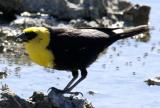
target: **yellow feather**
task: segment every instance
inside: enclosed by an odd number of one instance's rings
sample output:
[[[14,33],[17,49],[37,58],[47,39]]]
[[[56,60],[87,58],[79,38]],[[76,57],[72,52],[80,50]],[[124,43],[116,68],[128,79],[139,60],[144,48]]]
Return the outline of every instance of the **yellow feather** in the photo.
[[[47,29],[43,27],[32,27],[22,30],[25,32],[32,32],[32,31],[36,33],[37,33],[37,34],[36,38],[33,39],[28,42],[25,42],[25,46],[26,50],[29,55],[30,59],[34,61],[36,63],[42,66],[50,68],[54,68],[55,65],[54,60],[54,55],[51,51],[47,49],[47,47],[50,41],[50,34],[48,30],[49,29]]]

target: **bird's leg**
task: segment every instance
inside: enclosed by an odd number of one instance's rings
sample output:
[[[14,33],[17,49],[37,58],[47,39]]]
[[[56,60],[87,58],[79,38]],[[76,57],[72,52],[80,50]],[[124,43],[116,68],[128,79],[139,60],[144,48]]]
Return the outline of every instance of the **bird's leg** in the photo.
[[[65,91],[69,89],[70,86],[73,84],[73,82],[78,78],[78,70],[72,70],[72,76],[74,77],[71,80],[63,90],[57,89],[58,88],[52,87],[48,89],[48,92],[50,90],[56,92],[56,93],[61,93],[62,95],[63,93],[67,93]],[[70,94],[73,94],[73,93],[70,93]],[[68,92],[69,93],[69,92]]]
[[[87,70],[84,68],[79,70],[81,71],[81,77],[78,81],[77,79],[77,82],[76,82],[71,86],[67,89],[64,89],[64,93],[70,93],[71,92],[72,94],[71,90],[76,86],[83,80],[86,78],[87,74]],[[76,93],[78,93],[77,91]],[[79,91],[79,93],[80,93],[80,92]]]
[[[72,70],[73,79],[72,77],[72,79],[67,85],[64,89],[65,90],[61,90],[54,88],[55,87],[50,88],[52,92],[53,91],[57,93],[63,94],[67,93],[68,94],[72,94],[76,95],[81,94],[82,96],[84,95],[80,92],[71,92],[72,89],[76,86],[83,80],[86,78],[87,74],[87,70],[84,68],[85,69],[80,69],[81,73],[81,78],[78,80],[72,85],[73,82],[77,79],[78,75],[78,71],[74,71],[74,74]]]
[[[71,80],[64,89],[64,91],[68,89],[72,84],[78,77],[78,70],[73,70],[72,73],[73,78]]]

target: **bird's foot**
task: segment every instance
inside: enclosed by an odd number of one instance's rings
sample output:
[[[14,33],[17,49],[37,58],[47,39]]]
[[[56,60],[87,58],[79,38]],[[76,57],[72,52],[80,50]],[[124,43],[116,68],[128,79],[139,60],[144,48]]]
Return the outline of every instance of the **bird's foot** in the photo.
[[[53,92],[57,94],[63,94],[62,90],[58,89],[54,87],[51,87],[46,91],[50,93],[51,92]]]
[[[65,92],[65,91],[64,89],[64,94],[70,94],[76,96],[80,95],[83,96],[83,93],[81,92]]]
[[[68,90],[61,90],[54,87],[52,87],[48,89],[49,94],[53,92],[57,94],[68,94],[75,95],[75,96],[79,95],[83,96],[84,95],[80,92],[72,92]],[[50,92],[49,93],[49,91],[50,91]]]

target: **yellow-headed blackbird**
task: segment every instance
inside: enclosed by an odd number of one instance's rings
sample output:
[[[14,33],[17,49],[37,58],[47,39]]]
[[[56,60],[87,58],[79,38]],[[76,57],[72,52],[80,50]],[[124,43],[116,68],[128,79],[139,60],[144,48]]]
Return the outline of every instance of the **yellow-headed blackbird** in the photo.
[[[121,33],[115,33],[114,30],[116,29],[106,28],[61,28],[39,27],[30,27],[23,30],[22,34],[20,34],[17,38],[16,36],[17,41],[24,42],[25,48],[31,60],[40,65],[48,68],[52,68],[54,69],[71,71],[73,76],[72,80],[71,80],[63,90],[60,91],[63,93],[67,93],[71,92],[72,89],[83,80],[87,77],[87,72],[86,68],[96,60],[100,53],[104,51],[104,49],[111,45],[113,43],[120,39],[128,38],[146,31],[148,30],[148,26],[146,25],[142,25],[140,26],[134,27],[126,29]],[[78,76],[78,71],[82,72],[81,73],[81,78],[79,79],[74,83]]]

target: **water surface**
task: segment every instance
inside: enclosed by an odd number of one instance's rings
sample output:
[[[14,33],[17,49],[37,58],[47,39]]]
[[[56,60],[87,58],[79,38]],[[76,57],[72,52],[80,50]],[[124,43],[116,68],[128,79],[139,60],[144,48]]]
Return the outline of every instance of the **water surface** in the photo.
[[[160,24],[159,0],[132,0],[132,2],[141,4],[145,4],[151,6],[150,26],[154,26],[155,30],[150,31],[151,37],[150,41],[146,43],[138,42],[133,39],[128,39],[114,43],[107,51],[107,53],[102,56],[93,64],[88,68],[88,75],[86,79],[73,90],[76,91],[81,91],[84,95],[84,97],[91,101],[95,106],[97,108],[159,108],[160,104],[160,86],[149,86],[143,81],[151,78],[160,75]],[[3,84],[8,84],[9,88],[22,97],[26,98],[32,95],[33,91],[42,91],[46,94],[48,88],[53,86],[62,89],[67,83],[71,78],[71,73],[65,71],[61,71],[45,69],[42,67],[33,63],[25,65],[9,64],[5,59],[1,57],[0,66],[0,71],[4,72],[4,70],[8,74],[6,78],[4,77],[0,82]],[[95,95],[90,95],[88,94],[89,90],[95,92]]]

